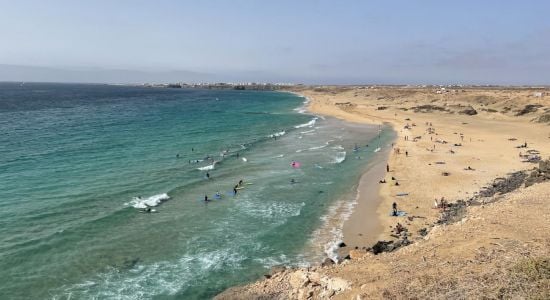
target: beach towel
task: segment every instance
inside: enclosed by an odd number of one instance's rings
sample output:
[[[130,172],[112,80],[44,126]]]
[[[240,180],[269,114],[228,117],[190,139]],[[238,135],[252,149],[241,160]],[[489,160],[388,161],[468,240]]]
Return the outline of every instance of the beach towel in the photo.
[[[389,214],[390,216],[399,217],[406,216],[407,213],[404,211],[397,211],[397,216],[395,216],[393,215],[393,211]]]

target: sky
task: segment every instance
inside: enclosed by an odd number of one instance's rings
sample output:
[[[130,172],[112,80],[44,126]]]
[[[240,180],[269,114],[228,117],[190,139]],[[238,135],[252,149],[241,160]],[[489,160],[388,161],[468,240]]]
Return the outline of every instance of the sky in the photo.
[[[212,1],[141,0],[93,1],[0,1],[0,80],[115,82],[162,81],[260,81],[335,84],[365,84],[376,83],[399,84],[550,84],[550,0],[448,1],[441,0],[365,1],[246,1],[242,0]]]

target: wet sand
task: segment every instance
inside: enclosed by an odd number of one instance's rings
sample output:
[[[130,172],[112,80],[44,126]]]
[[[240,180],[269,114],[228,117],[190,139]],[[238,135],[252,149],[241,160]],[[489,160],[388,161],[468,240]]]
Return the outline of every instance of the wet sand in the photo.
[[[344,241],[347,245],[343,251],[357,247],[361,248],[375,243],[379,235],[383,232],[383,228],[377,214],[377,209],[381,202],[380,191],[381,184],[379,182],[381,179],[386,177],[386,169],[387,159],[390,152],[390,147],[385,147],[373,157],[372,164],[369,165],[367,171],[361,176],[357,190],[357,203],[352,214],[345,222],[343,228]]]

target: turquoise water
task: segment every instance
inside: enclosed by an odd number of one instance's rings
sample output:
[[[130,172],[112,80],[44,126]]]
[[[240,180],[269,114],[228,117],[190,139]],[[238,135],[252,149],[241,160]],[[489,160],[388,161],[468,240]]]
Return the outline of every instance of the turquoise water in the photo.
[[[0,295],[7,299],[201,299],[211,297],[229,286],[257,279],[271,266],[279,264],[305,264],[318,261],[324,255],[322,247],[307,247],[316,239],[331,239],[318,234],[323,218],[334,203],[345,200],[340,195],[353,193],[354,186],[372,158],[375,145],[385,146],[391,135],[384,130],[378,139],[378,126],[353,125],[300,113],[304,98],[281,92],[158,89],[122,86],[0,83],[0,227]],[[234,196],[232,189],[240,179],[245,182]],[[148,203],[155,212],[143,213],[140,208]],[[301,168],[291,168],[291,161],[301,162]],[[213,199],[217,190],[222,195],[221,199]],[[214,200],[205,203],[205,194]]]

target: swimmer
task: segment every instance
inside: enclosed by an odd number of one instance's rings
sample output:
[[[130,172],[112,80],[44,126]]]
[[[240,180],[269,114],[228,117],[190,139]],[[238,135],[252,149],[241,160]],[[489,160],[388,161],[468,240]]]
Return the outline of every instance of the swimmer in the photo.
[[[204,201],[206,202],[211,201],[209,200],[207,195],[204,196]]]
[[[292,184],[296,183],[295,179],[291,179],[290,182]]]

